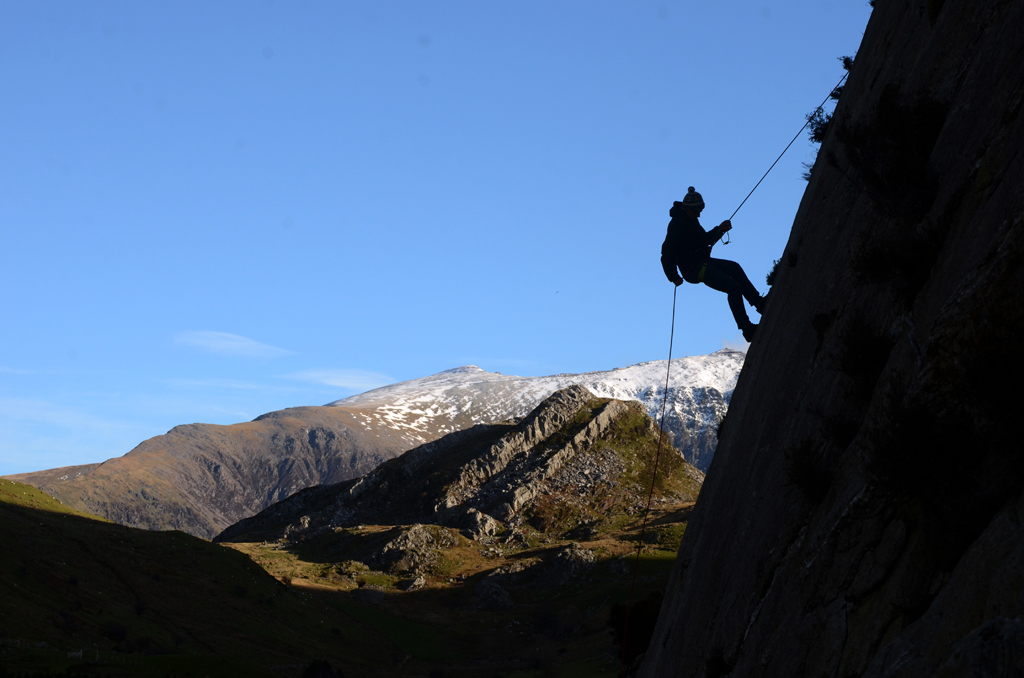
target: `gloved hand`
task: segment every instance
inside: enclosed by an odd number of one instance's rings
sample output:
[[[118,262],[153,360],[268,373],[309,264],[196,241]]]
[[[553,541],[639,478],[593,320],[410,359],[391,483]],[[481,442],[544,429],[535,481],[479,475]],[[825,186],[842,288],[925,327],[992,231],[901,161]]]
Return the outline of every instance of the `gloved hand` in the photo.
[[[732,229],[731,220],[724,220],[719,226],[723,233],[730,231]]]

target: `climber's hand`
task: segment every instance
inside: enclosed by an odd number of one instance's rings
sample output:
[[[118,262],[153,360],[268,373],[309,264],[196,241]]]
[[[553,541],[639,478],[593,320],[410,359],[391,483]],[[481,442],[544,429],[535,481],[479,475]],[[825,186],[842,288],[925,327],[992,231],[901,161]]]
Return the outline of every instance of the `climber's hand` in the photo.
[[[731,220],[726,220],[721,223],[719,227],[723,233],[730,231],[732,229]]]

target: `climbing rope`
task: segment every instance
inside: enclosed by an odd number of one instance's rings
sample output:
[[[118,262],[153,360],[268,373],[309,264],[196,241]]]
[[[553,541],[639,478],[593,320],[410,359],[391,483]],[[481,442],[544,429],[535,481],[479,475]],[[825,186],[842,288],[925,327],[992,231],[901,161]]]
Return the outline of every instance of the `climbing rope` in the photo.
[[[651,506],[659,462],[665,434],[664,429],[671,367],[672,351],[674,339],[674,323],[678,285],[673,291],[672,319],[671,324],[670,341],[665,389],[659,424],[659,442],[655,460],[651,486],[643,517],[630,589],[627,601],[622,638],[621,675],[625,676],[626,666],[626,650],[629,616],[637,575],[639,560],[643,544],[647,521]]]
[[[835,91],[840,87],[849,75],[848,71],[842,77],[838,83],[832,88],[826,97],[810,116],[808,116],[804,124],[789,143],[783,150],[757,183],[751,190],[728,219],[730,221],[759,186],[796,140],[814,117],[822,108]],[[731,242],[731,238],[722,242],[726,245]],[[727,232],[724,237],[729,237]]]

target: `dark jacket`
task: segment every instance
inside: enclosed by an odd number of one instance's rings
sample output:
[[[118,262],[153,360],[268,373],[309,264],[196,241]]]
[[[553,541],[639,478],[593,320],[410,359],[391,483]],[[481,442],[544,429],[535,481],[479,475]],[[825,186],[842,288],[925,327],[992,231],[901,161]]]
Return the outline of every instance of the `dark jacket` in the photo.
[[[710,260],[711,250],[722,234],[718,226],[706,232],[697,219],[690,218],[685,214],[682,203],[677,201],[670,210],[671,220],[668,225],[667,234],[662,246],[661,262],[666,276],[671,282],[678,284],[685,280],[696,284],[700,264]]]

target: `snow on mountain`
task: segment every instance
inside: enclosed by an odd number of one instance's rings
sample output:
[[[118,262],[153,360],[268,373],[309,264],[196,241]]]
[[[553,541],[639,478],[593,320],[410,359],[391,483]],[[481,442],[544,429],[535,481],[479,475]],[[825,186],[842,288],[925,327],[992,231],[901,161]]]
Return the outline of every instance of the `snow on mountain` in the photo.
[[[662,359],[607,371],[537,377],[524,377],[488,372],[475,366],[458,367],[437,374],[384,387],[329,403],[329,407],[340,407],[354,413],[365,428],[388,427],[406,438],[411,447],[474,424],[501,421],[524,416],[554,391],[575,384],[583,385],[600,397],[640,401],[654,420],[660,419],[668,362]],[[672,359],[665,426],[676,446],[688,460],[704,472],[710,464],[717,440],[717,427],[725,413],[745,357],[743,352],[724,349],[708,355]]]

